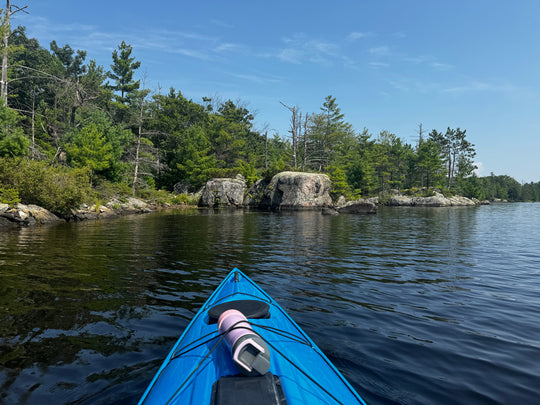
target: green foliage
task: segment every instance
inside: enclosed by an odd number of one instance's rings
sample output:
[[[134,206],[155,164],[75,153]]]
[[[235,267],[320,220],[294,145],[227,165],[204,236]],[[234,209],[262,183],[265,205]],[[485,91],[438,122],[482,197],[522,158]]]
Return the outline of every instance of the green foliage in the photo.
[[[328,167],[328,174],[332,182],[332,188],[330,194],[333,200],[336,201],[342,195],[351,200],[352,195],[352,191],[350,186],[347,182],[345,170],[335,166]]]
[[[267,182],[269,182],[273,176],[279,173],[290,169],[290,167],[289,169],[282,158],[278,160],[274,160],[271,164],[268,169],[264,170],[262,175],[263,179]]]
[[[24,134],[23,129],[19,126],[20,118],[18,113],[5,105],[2,100],[0,102],[0,156],[22,156],[27,155],[30,142]]]
[[[14,188],[10,187],[0,187],[0,203],[8,204],[11,207],[15,206],[16,204],[21,202],[18,191]]]
[[[102,160],[101,169],[93,168],[94,171],[98,172],[102,177],[112,181],[121,181],[125,178],[125,173],[129,171],[130,165],[122,160],[126,152],[133,142],[134,138],[132,131],[126,129],[121,125],[117,124],[113,124],[111,119],[104,111],[90,107],[84,107],[79,110],[77,114],[77,121],[84,125],[82,132],[75,132],[76,136],[72,136],[71,142],[77,144],[85,143],[90,147],[98,147],[94,151],[94,156],[89,160],[94,160],[93,165],[98,154],[104,155],[98,160]],[[102,134],[102,139],[86,139],[85,142],[81,142],[81,136],[84,140],[88,131],[94,131],[94,124],[98,134]],[[75,165],[82,164],[78,160],[88,159],[89,156],[79,157],[79,158],[72,156],[72,152],[77,153],[77,150],[72,149],[70,144],[67,148],[70,154],[69,158],[75,161]],[[104,147],[111,153],[99,149]],[[95,132],[91,135],[95,137]]]
[[[19,159],[0,158],[0,182],[4,188],[9,188],[16,191],[19,195],[21,202],[25,204],[36,204],[58,214],[64,214],[72,208],[77,207],[90,195],[90,186],[88,169],[71,169],[63,167],[50,166],[44,161],[39,162],[25,159]]]
[[[258,179],[257,171],[255,166],[242,160],[238,160],[237,163],[238,172],[245,178],[248,187],[249,187],[255,183]]]
[[[111,66],[111,70],[107,75],[116,82],[109,87],[114,91],[120,93],[116,98],[117,103],[124,104],[128,101],[128,96],[136,90],[138,90],[141,82],[133,80],[134,71],[140,67],[141,62],[137,61],[131,55],[133,49],[131,45],[126,44],[123,40],[116,51],[115,49],[112,55],[113,63]]]
[[[413,188],[401,190],[406,195],[417,197],[431,197],[435,195],[435,191],[431,188],[422,187],[422,188],[415,187],[411,187]]]
[[[86,72],[86,66],[84,66],[84,61],[86,57],[87,52],[78,49],[76,53],[68,44],[61,48],[57,45],[56,41],[53,40],[50,45],[51,50],[54,55],[60,60],[65,69],[65,77],[78,77]]]
[[[78,131],[75,132],[70,143],[65,146],[68,158],[74,167],[83,168],[89,168],[91,175],[95,172],[102,171],[110,167],[110,162],[113,157],[112,146],[99,130],[96,124],[92,123]]]
[[[336,102],[336,98],[329,95],[325,99],[320,113],[313,116],[311,122],[309,141],[309,145],[310,167],[315,170],[319,171],[323,171],[335,161],[341,154],[341,148],[344,144],[346,139],[353,136],[353,131],[351,125],[344,121],[344,116],[341,111]]]
[[[438,132],[434,129],[429,135],[431,141],[437,145],[441,154],[441,157],[446,166],[447,187],[451,189],[455,178],[462,179],[470,175],[476,167],[472,161],[476,154],[474,149],[474,145],[469,142],[466,138],[466,130],[456,129],[451,129],[449,126],[445,134]]]
[[[171,204],[178,205],[189,205],[196,206],[198,203],[198,197],[195,197],[189,194],[180,194],[173,196],[171,200],[170,199]]]
[[[123,182],[112,182],[105,179],[99,179],[94,183],[93,187],[96,193],[104,200],[109,201],[112,199],[117,199],[123,202],[127,202],[127,198],[131,196],[132,192],[131,187],[127,183]]]
[[[137,195],[139,197],[147,201],[149,201],[159,205],[170,204],[187,204],[188,202],[192,202],[193,198],[188,195],[181,194],[179,195],[175,195],[165,190],[157,190],[150,188],[146,188],[144,189],[139,189]],[[197,205],[196,204],[189,204],[191,205]]]
[[[440,150],[438,144],[429,138],[428,140],[420,140],[416,152],[415,166],[415,171],[419,177],[420,185],[422,187],[439,187],[442,175],[443,163],[440,158]]]
[[[216,160],[210,152],[210,143],[207,138],[203,129],[198,126],[193,126],[184,131],[184,140],[183,145],[178,147],[176,158],[178,161],[177,165],[178,169],[178,179],[184,180],[189,183],[192,187],[196,189],[200,187],[206,182],[209,177],[210,172],[216,169]]]
[[[531,183],[522,185],[514,179],[509,176],[504,175],[496,177],[493,173],[491,176],[483,177],[470,176],[464,179],[459,180],[458,185],[458,192],[468,197],[473,197],[483,201],[485,199],[493,201],[497,200],[520,201],[540,201],[540,183]]]

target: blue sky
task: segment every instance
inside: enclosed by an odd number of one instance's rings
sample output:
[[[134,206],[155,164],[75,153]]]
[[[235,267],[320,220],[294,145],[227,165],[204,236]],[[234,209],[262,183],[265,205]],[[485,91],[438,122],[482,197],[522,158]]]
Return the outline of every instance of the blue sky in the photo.
[[[419,1],[340,1],[327,2],[305,1],[163,1],[117,0],[104,1],[46,0],[13,0],[17,6],[28,5],[29,15],[19,13],[12,17],[12,25],[26,25],[28,36],[37,38],[46,49],[53,40],[88,52],[88,57],[109,69],[112,51],[124,40],[133,46],[133,56],[142,62],[137,78],[146,77],[147,88],[167,93],[171,86],[198,103],[205,96],[242,101],[251,110],[256,112],[256,127],[286,136],[290,114],[279,102],[297,106],[304,112],[318,112],[326,95],[334,95],[348,122],[359,132],[365,127],[375,136],[385,129],[414,145],[418,136],[418,123],[426,130],[444,131],[449,127],[467,129],[467,139],[476,145],[479,175],[506,174],[521,182],[540,181],[540,1]]]

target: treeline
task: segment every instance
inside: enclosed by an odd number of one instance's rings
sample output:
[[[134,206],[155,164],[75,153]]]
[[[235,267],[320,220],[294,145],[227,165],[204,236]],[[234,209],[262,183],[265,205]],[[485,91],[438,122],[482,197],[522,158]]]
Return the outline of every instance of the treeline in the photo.
[[[35,39],[26,37],[25,27],[19,27],[9,34],[7,85],[0,104],[0,197],[18,194],[27,204],[39,200],[20,177],[22,166],[29,177],[50,173],[54,180],[36,179],[34,183],[48,183],[50,190],[41,190],[41,198],[68,184],[70,202],[58,205],[64,209],[89,195],[74,190],[108,189],[146,196],[154,190],[171,190],[180,181],[189,191],[195,191],[211,177],[229,177],[240,173],[251,183],[284,170],[316,171],[326,173],[333,179],[333,196],[345,195],[350,198],[380,194],[395,189],[437,188],[482,199],[539,200],[539,184],[521,185],[507,176],[475,177],[473,160],[476,153],[464,130],[448,128],[443,133],[433,129],[428,135],[419,127],[419,139],[414,146],[386,130],[373,137],[366,128],[358,133],[346,120],[333,96],[327,96],[318,112],[304,114],[298,106],[284,106],[284,113],[291,116],[289,134],[281,134],[255,129],[254,115],[243,102],[205,98],[199,103],[186,98],[176,89],[152,94],[135,76],[141,64],[132,54],[133,48],[123,41],[112,54],[109,70],[87,58],[87,52],[52,42],[47,50]]]
[[[515,202],[540,202],[540,182],[533,183],[533,182],[521,184],[510,176],[502,175],[497,176],[492,173],[490,176],[482,177],[471,176],[463,180],[460,184],[460,192],[465,196],[478,198],[480,200],[488,200],[492,201],[501,200],[505,200]]]

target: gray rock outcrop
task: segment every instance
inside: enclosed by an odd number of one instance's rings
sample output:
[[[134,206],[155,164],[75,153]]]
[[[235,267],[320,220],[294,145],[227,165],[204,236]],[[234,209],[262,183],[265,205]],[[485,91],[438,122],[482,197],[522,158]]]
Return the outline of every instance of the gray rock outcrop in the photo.
[[[204,187],[202,191],[201,198],[199,202],[199,206],[206,207],[239,207],[243,205],[244,195],[246,188],[246,182],[242,176],[238,176],[234,179],[228,178],[217,178],[209,180]]]
[[[377,214],[377,205],[373,202],[363,199],[359,199],[357,200],[348,202],[343,205],[337,207],[337,211],[341,214]]]
[[[120,199],[114,198],[105,205],[91,205],[83,204],[78,210],[71,210],[71,214],[68,219],[71,221],[81,221],[103,219],[124,215],[148,213],[156,210],[155,206],[136,198],[129,197]]]
[[[330,195],[331,180],[327,175],[301,172],[282,172],[275,175],[265,190],[261,203],[261,208],[272,209],[310,209],[331,206],[332,202]]]
[[[428,207],[438,207],[461,206],[473,206],[477,205],[477,202],[468,198],[459,196],[446,197],[440,193],[436,192],[434,196],[426,197],[415,197],[400,195],[395,195],[391,196],[387,204],[390,206],[405,206]]]
[[[31,204],[27,205],[18,203],[12,209],[6,204],[0,204],[0,226],[29,226],[51,224],[62,222],[65,221],[44,208]]]

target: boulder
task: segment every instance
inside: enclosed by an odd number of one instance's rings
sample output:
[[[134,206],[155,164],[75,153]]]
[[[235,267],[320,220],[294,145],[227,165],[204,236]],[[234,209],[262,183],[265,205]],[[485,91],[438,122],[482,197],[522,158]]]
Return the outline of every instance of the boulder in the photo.
[[[347,202],[345,196],[341,195],[338,199],[335,205],[338,207],[344,206]]]
[[[448,198],[443,195],[439,193],[435,192],[435,196],[425,197],[413,197],[413,205],[421,207],[441,207],[450,206],[451,204]]]
[[[450,206],[474,206],[479,205],[479,201],[478,203],[471,199],[461,196],[453,196],[448,198],[448,203],[449,201]]]
[[[322,210],[322,215],[334,216],[339,215],[339,211],[333,208],[328,207],[324,207]]]
[[[7,224],[6,220],[14,224],[25,226],[31,226],[45,224],[53,224],[65,221],[57,216],[56,215],[45,209],[36,205],[27,205],[18,203],[11,209],[5,209],[5,206],[0,207],[0,216],[4,219],[2,223]]]
[[[329,194],[331,186],[331,180],[327,175],[301,172],[282,172],[275,175],[266,189],[261,202],[261,207],[268,209],[305,209],[326,207],[332,205],[332,201]]]
[[[206,207],[232,207],[230,206],[241,207],[243,204],[246,187],[246,183],[243,177],[238,177],[234,179],[228,178],[217,178],[209,180],[204,187],[201,196],[199,203],[199,206]]]
[[[433,196],[427,197],[413,197],[401,195],[392,195],[388,201],[387,205],[392,206],[405,206],[428,207],[438,207],[461,206],[474,206],[479,204],[475,201],[465,197],[459,196],[445,197],[442,193],[435,192]]]
[[[106,206],[100,206],[96,209],[95,205],[89,208],[92,211],[98,211],[101,216],[108,216],[113,215],[124,214],[147,213],[152,211],[150,205],[144,201],[133,197],[129,197],[121,200],[113,199],[106,204]]]
[[[65,222],[65,221],[49,211],[39,206],[31,204],[27,205],[17,204],[16,208],[22,210],[28,214],[28,215],[36,220],[38,224],[52,224],[61,222]]]
[[[342,206],[337,207],[337,211],[341,214],[377,214],[377,208],[376,204],[370,201],[363,199],[359,199],[357,200],[348,202]]]
[[[391,196],[387,203],[388,206],[413,206],[414,204],[413,197],[406,196],[402,195],[394,195],[392,196]]]

